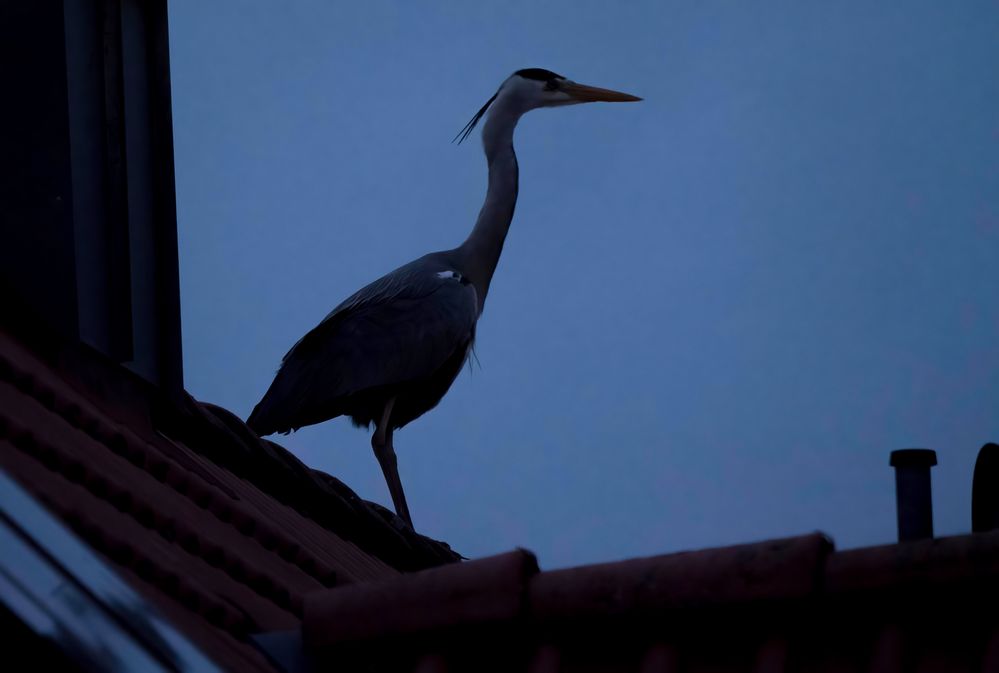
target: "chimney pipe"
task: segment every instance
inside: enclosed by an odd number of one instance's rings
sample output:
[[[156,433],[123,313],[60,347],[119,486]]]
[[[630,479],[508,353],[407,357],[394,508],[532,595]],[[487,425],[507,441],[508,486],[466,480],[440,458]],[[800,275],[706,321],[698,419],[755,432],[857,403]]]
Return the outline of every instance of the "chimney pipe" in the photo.
[[[938,463],[934,449],[902,449],[891,452],[890,465],[895,468],[898,533],[898,538],[900,542],[929,538],[933,537],[932,501],[930,468]]]

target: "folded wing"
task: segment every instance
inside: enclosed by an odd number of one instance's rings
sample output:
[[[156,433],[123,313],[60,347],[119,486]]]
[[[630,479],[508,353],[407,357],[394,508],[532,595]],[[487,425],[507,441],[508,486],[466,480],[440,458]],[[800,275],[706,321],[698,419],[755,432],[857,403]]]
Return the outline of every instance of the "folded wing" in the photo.
[[[260,435],[287,431],[349,412],[351,401],[372,391],[428,379],[470,344],[477,319],[477,299],[474,287],[454,271],[424,258],[400,268],[360,290],[335,309],[287,353],[273,383],[247,421]]]

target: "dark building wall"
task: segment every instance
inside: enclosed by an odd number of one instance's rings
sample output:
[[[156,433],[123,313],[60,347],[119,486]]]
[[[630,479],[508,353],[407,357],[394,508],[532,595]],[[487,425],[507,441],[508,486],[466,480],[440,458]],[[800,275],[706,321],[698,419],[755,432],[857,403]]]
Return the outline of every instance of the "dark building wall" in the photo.
[[[0,107],[4,151],[0,159],[0,288],[7,303],[25,309],[7,320],[22,320],[25,312],[69,338],[89,344],[163,388],[182,389],[178,270],[166,4],[162,1],[120,0],[40,0],[0,3],[0,58],[5,104]]]
[[[0,243],[0,273],[6,290],[14,290],[42,312],[53,326],[65,333],[76,333],[75,287],[72,283],[57,282],[51,277],[54,270],[65,280],[75,276],[75,267],[69,139],[66,60],[61,3],[44,2],[6,2],[0,5],[0,61],[3,65],[2,86],[4,103],[0,107],[0,127],[3,131],[0,220],[3,239]]]

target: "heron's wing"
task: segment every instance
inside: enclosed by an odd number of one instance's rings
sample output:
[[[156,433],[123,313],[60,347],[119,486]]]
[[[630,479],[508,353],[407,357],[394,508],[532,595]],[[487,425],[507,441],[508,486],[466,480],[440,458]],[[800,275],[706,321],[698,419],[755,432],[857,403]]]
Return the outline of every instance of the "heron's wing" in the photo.
[[[258,426],[275,431],[297,426],[296,421],[336,406],[340,399],[369,389],[417,380],[430,376],[461,348],[466,348],[472,338],[477,317],[477,296],[473,285],[452,270],[418,260],[383,277],[354,294],[334,310],[287,353],[275,381],[253,414]]]
[[[403,268],[365,287],[340,305],[292,348],[283,361],[284,366],[301,359],[317,371],[330,369],[322,384],[336,383],[334,387],[342,396],[372,387],[405,382],[431,375],[461,346],[469,340],[477,318],[477,299],[474,287],[455,272]]]

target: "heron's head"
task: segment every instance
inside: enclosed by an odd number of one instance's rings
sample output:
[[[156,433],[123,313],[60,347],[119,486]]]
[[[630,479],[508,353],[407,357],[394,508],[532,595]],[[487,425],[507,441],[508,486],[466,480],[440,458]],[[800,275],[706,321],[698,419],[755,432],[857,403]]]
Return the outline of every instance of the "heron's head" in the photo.
[[[480,120],[493,105],[518,115],[538,108],[562,106],[593,102],[625,102],[642,101],[639,97],[616,91],[577,83],[551,71],[539,68],[527,68],[515,72],[503,82],[497,92],[485,104],[456,138],[462,141],[470,134]]]

